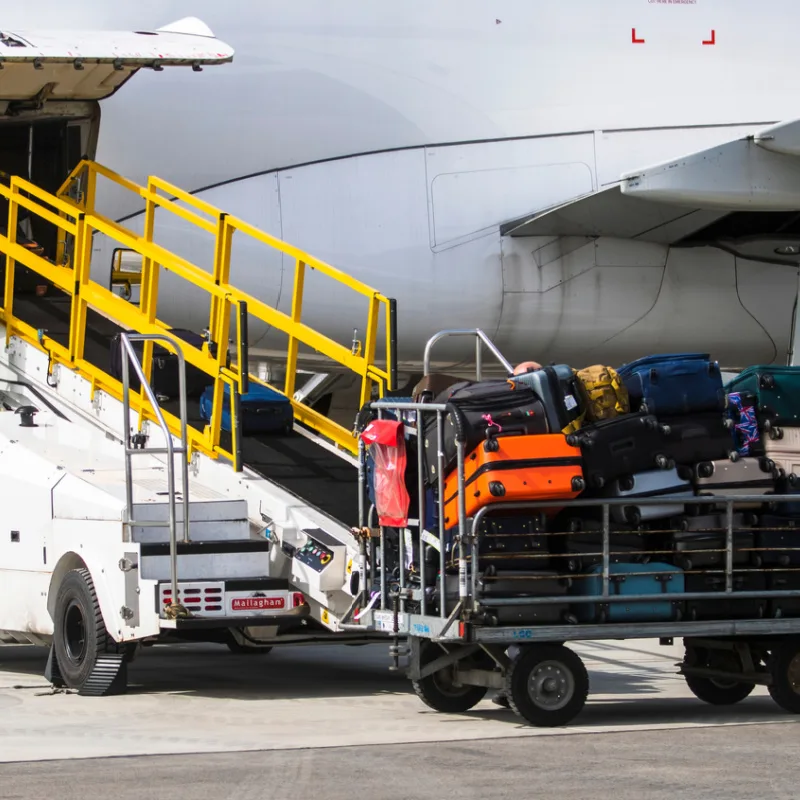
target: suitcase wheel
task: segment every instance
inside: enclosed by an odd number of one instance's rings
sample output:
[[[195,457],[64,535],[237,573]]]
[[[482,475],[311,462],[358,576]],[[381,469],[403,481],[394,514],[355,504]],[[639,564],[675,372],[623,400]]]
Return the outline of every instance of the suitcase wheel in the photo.
[[[586,488],[586,484],[583,478],[578,476],[574,476],[571,481],[571,485],[572,491],[577,492],[582,492]]]
[[[773,375],[769,374],[764,374],[760,376],[759,382],[760,388],[769,390],[774,388],[775,384]]]
[[[679,565],[683,570],[687,571],[692,569],[693,563],[691,559],[686,557],[679,558]]]
[[[662,425],[661,426],[661,430],[664,436],[667,437],[671,436],[672,431],[671,426],[664,424]]]
[[[675,465],[673,461],[662,454],[655,457],[655,462],[656,466],[660,469],[672,469]]]
[[[768,429],[766,423],[764,427],[769,431],[769,438],[772,440],[779,440],[783,438],[784,434],[782,428],[778,427],[772,428],[771,425]]]
[[[638,525],[641,521],[641,515],[638,509],[628,507],[625,511],[625,516],[628,522],[634,525]]]
[[[506,492],[505,487],[503,483],[498,481],[493,481],[489,483],[489,488],[490,494],[494,497],[501,497],[505,496]]]
[[[764,472],[774,472],[776,467],[775,462],[768,458],[764,457],[759,460],[759,465],[760,469]]]
[[[583,437],[579,436],[574,433],[566,435],[566,441],[569,446],[574,447],[581,445]],[[587,440],[583,442],[584,446],[591,446],[591,440]]]
[[[735,451],[730,451],[729,456],[730,461],[735,463],[739,461],[740,460],[740,456],[739,452],[734,450]]]
[[[698,477],[703,478],[710,478],[714,473],[714,468],[713,463],[709,462],[705,462],[698,464],[697,471]]]

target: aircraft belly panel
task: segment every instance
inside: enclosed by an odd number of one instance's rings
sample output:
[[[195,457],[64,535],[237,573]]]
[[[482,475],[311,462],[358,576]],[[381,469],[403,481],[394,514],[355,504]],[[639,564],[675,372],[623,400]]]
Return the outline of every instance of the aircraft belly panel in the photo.
[[[504,293],[502,322],[496,341],[511,360],[564,361],[580,366],[597,362],[617,364],[658,351],[705,350],[727,365],[782,361],[787,350],[796,285],[795,269],[746,261],[715,248],[669,249],[665,267],[647,266],[613,266],[607,256],[602,259],[607,265],[589,264],[589,256],[576,263],[573,252],[566,258],[573,263],[562,265],[564,281],[543,291],[508,291]],[[632,241],[630,248],[641,247]]]

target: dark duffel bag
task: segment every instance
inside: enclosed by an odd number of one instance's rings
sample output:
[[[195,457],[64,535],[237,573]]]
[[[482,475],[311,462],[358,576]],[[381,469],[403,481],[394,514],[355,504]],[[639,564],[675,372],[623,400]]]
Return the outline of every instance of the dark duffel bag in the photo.
[[[179,361],[177,355],[154,341],[150,385],[157,396],[173,399],[179,397]],[[213,382],[213,377],[186,362],[186,397],[191,398],[199,398],[207,386]],[[110,372],[115,379],[122,380],[122,359],[126,356],[123,351],[119,333],[111,339],[110,356]],[[183,329],[171,329],[168,333],[194,347],[201,349],[205,341],[202,335]],[[129,364],[130,387],[132,391],[140,391],[140,382],[132,364]],[[131,342],[140,364],[143,354],[143,341]],[[209,349],[213,357],[216,353],[216,346],[212,343]]]
[[[451,387],[435,399],[435,404],[446,404],[449,408],[443,419],[443,442],[439,444],[435,414],[426,415],[423,430],[423,441],[426,479],[430,486],[438,483],[437,464],[437,453],[441,447],[443,454],[443,478],[456,466],[456,425],[462,430],[465,440],[465,457],[487,437],[487,432],[490,428],[497,436],[543,434],[549,433],[547,415],[542,401],[533,390],[525,386],[517,386],[506,380],[500,381],[462,382]]]

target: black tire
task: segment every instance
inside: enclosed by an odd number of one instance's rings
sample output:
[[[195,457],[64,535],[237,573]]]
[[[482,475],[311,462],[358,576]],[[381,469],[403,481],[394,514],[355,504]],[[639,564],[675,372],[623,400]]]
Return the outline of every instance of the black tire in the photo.
[[[412,681],[413,688],[418,697],[428,706],[436,711],[444,713],[462,713],[468,711],[484,698],[488,691],[488,687],[472,686],[463,686],[457,687],[452,684],[453,667],[447,667],[419,680]],[[427,643],[423,646],[420,658],[420,666],[425,666],[443,655],[445,651],[433,643]]]
[[[773,683],[768,688],[772,699],[782,708],[786,711],[793,714],[800,714],[800,641],[789,641],[781,644],[772,651],[769,663]]]
[[[733,705],[743,700],[750,695],[755,688],[755,684],[744,682],[730,681],[690,675],[686,675],[685,679],[688,687],[697,698],[709,704],[718,706]]]
[[[238,642],[230,632],[226,638],[225,643],[231,653],[238,655],[266,655],[274,649],[270,646],[254,646],[244,645]]]
[[[584,707],[589,692],[589,677],[582,660],[572,651],[562,645],[545,644],[525,648],[520,655],[512,664],[506,676],[506,695],[514,712],[531,724],[538,727],[556,727],[565,725],[577,716]]]
[[[117,647],[107,632],[90,572],[84,568],[69,571],[63,579],[56,598],[53,642],[60,672],[67,686],[73,689],[81,689],[92,673],[98,657],[104,653],[117,651]]]

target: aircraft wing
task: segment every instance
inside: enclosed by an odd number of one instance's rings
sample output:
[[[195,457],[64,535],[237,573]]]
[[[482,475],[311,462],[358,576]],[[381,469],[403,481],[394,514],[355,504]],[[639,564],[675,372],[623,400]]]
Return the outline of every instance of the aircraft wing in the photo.
[[[195,18],[186,18],[156,30],[128,32],[102,31],[20,31],[0,30],[0,101],[19,102],[53,100],[98,100],[109,96],[141,68],[161,69],[168,66],[191,66],[198,70],[205,65],[221,64],[233,60],[234,49],[216,38],[206,25]]]
[[[542,236],[603,236],[669,244],[696,244],[765,237],[772,241],[800,235],[800,119],[767,127],[754,135],[700,151],[672,161],[623,175],[619,184],[553,208],[503,224],[501,234],[513,237]],[[799,248],[789,255],[798,255]]]

